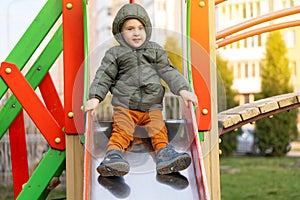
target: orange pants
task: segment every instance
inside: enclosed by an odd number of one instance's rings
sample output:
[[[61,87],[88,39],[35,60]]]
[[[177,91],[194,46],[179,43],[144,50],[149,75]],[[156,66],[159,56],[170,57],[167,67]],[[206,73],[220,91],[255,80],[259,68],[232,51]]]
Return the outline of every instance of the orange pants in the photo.
[[[144,127],[148,133],[149,138],[150,137],[153,149],[156,151],[167,146],[168,142],[167,130],[163,118],[161,110],[156,110],[148,112],[143,112],[135,110],[129,110],[125,108],[119,107],[114,107],[113,128],[111,136],[109,141],[107,145],[107,151],[112,150],[120,150],[122,151],[126,149],[134,139],[133,133],[134,133],[136,125]]]

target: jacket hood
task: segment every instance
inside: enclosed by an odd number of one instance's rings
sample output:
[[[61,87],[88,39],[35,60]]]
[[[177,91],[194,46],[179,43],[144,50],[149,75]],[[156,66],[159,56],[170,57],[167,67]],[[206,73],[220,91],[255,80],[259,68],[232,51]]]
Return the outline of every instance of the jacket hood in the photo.
[[[128,19],[137,19],[142,22],[145,27],[146,33],[146,40],[145,42],[140,48],[146,44],[150,39],[152,30],[152,25],[149,17],[146,11],[141,5],[134,3],[130,4],[126,4],[120,8],[120,9],[114,19],[112,27],[112,32],[115,38],[119,43],[123,45],[128,46],[128,45],[124,40],[121,34],[121,29],[124,22]]]

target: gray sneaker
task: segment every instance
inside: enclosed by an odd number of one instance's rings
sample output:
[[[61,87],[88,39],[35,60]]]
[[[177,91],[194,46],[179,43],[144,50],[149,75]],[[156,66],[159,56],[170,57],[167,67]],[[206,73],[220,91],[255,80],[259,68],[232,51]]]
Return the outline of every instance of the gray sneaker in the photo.
[[[97,168],[98,173],[102,176],[108,177],[109,176],[122,176],[126,175],[129,171],[130,170],[130,166],[128,162],[124,159],[124,154],[119,150],[112,150],[108,152],[107,153],[104,159]]]
[[[176,152],[174,148],[170,145],[168,143],[167,147],[164,148],[159,150],[157,154],[157,158],[156,169],[158,174],[168,174],[186,169],[191,163],[191,158],[188,153],[180,153]]]

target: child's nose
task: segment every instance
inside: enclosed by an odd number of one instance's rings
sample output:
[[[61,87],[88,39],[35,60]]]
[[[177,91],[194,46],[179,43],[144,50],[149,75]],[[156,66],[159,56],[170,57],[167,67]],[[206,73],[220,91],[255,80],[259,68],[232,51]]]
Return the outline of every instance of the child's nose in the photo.
[[[139,35],[140,33],[139,29],[134,29],[134,35]]]

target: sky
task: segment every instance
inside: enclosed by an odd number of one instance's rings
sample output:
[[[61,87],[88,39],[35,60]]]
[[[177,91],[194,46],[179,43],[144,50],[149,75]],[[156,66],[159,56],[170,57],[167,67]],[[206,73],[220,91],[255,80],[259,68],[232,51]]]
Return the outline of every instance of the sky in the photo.
[[[9,53],[23,34],[26,30],[46,1],[44,0],[35,1],[29,0],[0,0],[0,9],[1,7],[0,17],[0,62],[4,61]]]

